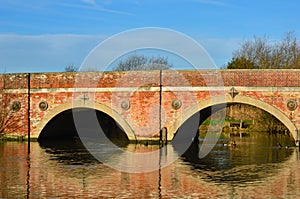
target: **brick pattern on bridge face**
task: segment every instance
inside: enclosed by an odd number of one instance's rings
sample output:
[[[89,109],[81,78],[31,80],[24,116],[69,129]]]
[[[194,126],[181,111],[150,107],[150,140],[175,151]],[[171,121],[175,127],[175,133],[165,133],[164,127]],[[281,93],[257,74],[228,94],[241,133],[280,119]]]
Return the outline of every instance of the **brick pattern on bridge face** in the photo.
[[[177,71],[164,71],[164,75],[163,80],[165,86],[221,86],[219,85],[227,86],[264,87],[300,87],[300,71],[298,70],[260,70],[225,70],[221,71]],[[180,81],[174,81],[174,76],[184,78],[180,78]]]
[[[289,111],[287,108],[287,101],[291,99],[296,100],[299,104],[300,94],[299,92],[248,92],[242,91],[241,93],[242,95],[251,97],[257,99],[259,99],[275,107],[285,113],[288,117],[296,126],[300,127],[300,115],[299,108],[293,111]]]
[[[39,89],[49,89],[82,88],[133,88],[133,91],[127,92],[99,92],[91,96],[89,100],[93,100],[111,107],[123,117],[130,124],[141,130],[146,130],[136,132],[138,136],[154,137],[158,137],[158,130],[154,130],[159,128],[159,97],[160,71],[152,71],[142,72],[137,71],[133,72],[82,73],[39,73],[30,75],[30,87],[36,92],[32,92],[30,97],[31,103],[30,111],[31,115],[31,134],[35,129],[37,124],[54,108],[58,106],[72,101],[74,98],[79,99],[84,93],[61,92],[39,92]],[[231,87],[235,86],[250,87],[300,87],[300,70],[225,70],[221,71],[163,71],[162,82],[163,88],[221,86]],[[23,135],[27,135],[27,96],[28,74],[8,74],[4,75],[0,75],[1,104],[5,107],[3,111],[7,111],[13,101],[20,101],[22,106],[20,111],[13,113],[11,124],[4,129],[6,133]],[[220,92],[204,91],[185,91],[167,90],[162,93],[162,115],[161,117],[163,126],[170,126],[175,119],[181,116],[184,111],[197,102],[220,94]],[[261,100],[276,107],[284,113],[300,128],[300,118],[299,107],[294,111],[288,111],[286,105],[287,100],[294,99],[299,102],[300,92],[282,91],[263,92],[259,91],[240,91],[239,89],[240,94]],[[171,104],[173,99],[180,99],[182,102],[182,107],[178,110],[173,109]],[[121,101],[126,99],[130,101],[131,106],[128,111],[122,109],[120,105]],[[42,101],[47,101],[49,108],[45,111],[41,111],[37,105]],[[153,123],[148,130],[150,120]],[[144,91],[137,91],[142,88]]]
[[[0,112],[1,117],[0,119],[1,123],[0,130],[3,125],[3,132],[13,135],[19,135],[26,136],[28,131],[28,97],[27,93],[19,92],[10,92],[6,93],[7,89],[13,89],[16,91],[28,88],[28,74],[15,74],[13,75],[0,75],[0,97],[1,103]],[[22,108],[18,111],[13,111],[12,106],[13,102],[20,102]]]
[[[134,88],[142,86],[154,86],[159,85],[159,71],[150,71],[146,73],[142,73],[133,71],[129,73],[127,72],[117,72],[97,73],[93,72],[85,73],[41,73],[31,74],[31,89],[52,88],[104,88],[127,87],[132,87]],[[8,88],[17,88],[8,85],[7,89]],[[20,81],[19,84],[23,84]],[[27,88],[25,84],[24,88]]]

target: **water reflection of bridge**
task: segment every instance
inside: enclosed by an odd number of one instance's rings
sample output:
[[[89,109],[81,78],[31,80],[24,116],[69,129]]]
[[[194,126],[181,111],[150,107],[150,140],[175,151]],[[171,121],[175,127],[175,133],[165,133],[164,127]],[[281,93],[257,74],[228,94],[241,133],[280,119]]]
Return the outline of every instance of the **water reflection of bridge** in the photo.
[[[87,156],[82,155],[84,151],[81,151],[81,156],[74,155],[79,151],[63,146],[43,146],[42,148],[36,143],[31,143],[31,154],[26,153],[27,143],[6,143],[1,145],[0,150],[0,156],[2,160],[0,166],[1,170],[5,169],[5,172],[0,173],[1,184],[0,197],[15,198],[21,195],[29,198],[38,196],[41,197],[94,197],[98,196],[107,197],[128,197],[137,196],[158,198],[159,194],[163,197],[222,197],[227,198],[233,196],[241,198],[244,197],[256,197],[258,193],[268,197],[280,197],[297,196],[300,188],[299,161],[299,151],[295,148],[285,152],[287,153],[275,163],[269,162],[255,164],[251,163],[229,168],[219,168],[214,164],[221,160],[214,159],[215,163],[205,161],[197,165],[200,167],[193,167],[194,163],[180,159],[174,163],[158,171],[137,174],[133,173],[127,173],[112,169],[96,161],[87,161]],[[134,148],[140,152],[145,152],[150,148],[142,145],[136,145]],[[229,148],[228,154],[236,153],[236,149]]]

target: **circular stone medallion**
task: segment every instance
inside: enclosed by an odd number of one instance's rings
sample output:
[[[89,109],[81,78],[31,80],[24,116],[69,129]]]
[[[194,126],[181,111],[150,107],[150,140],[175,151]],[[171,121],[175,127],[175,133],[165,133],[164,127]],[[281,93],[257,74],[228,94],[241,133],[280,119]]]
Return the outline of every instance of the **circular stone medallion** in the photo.
[[[130,104],[129,100],[123,100],[121,103],[121,108],[125,110],[129,110],[130,106]]]
[[[39,104],[39,109],[42,111],[44,111],[48,109],[48,103],[45,101],[41,101]]]
[[[298,104],[296,100],[288,100],[286,104],[286,105],[288,109],[288,110],[292,111],[296,110],[296,109],[298,106]]]
[[[172,105],[173,109],[177,110],[181,108],[182,104],[181,100],[177,99],[175,99],[172,101]]]

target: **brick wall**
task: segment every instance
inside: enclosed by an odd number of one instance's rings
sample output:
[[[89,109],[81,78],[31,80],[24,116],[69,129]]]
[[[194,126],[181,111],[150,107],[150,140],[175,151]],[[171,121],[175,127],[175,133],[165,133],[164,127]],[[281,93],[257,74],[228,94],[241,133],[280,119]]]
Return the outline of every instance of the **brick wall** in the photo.
[[[90,95],[91,99],[112,108],[126,120],[135,130],[136,135],[143,137],[158,137],[159,122],[160,80],[164,90],[162,93],[161,107],[162,113],[161,117],[163,126],[171,126],[173,121],[181,115],[195,103],[209,98],[213,95],[226,94],[229,87],[254,87],[259,88],[266,87],[287,88],[287,90],[278,91],[275,89],[267,92],[258,90],[246,91],[248,90],[238,90],[240,95],[248,96],[268,103],[280,110],[285,114],[300,128],[300,117],[299,108],[292,112],[287,110],[286,103],[288,100],[293,99],[299,102],[300,92],[296,90],[300,87],[300,70],[231,70],[209,71],[162,71],[162,78],[159,71],[110,72],[102,73],[89,72],[85,73],[40,73],[30,74],[30,128],[32,133],[40,121],[56,107],[75,100],[79,100],[85,92],[79,90],[77,94],[73,94],[74,88],[103,88],[95,94]],[[7,112],[15,101],[19,101],[21,105],[21,109],[12,113],[9,125],[4,129],[5,133],[23,135],[27,135],[28,89],[28,74],[8,74],[4,75],[0,75],[0,100],[4,108],[2,112]],[[197,88],[206,87],[215,87],[226,86],[222,91],[213,92],[208,90],[185,91],[178,89],[188,87]],[[182,107],[177,110],[172,107],[172,102],[178,98],[182,103]],[[123,100],[128,100],[131,106],[129,110],[122,109],[120,105]],[[39,104],[44,101],[48,103],[48,109],[40,111]],[[125,91],[121,89],[117,92],[114,88],[125,88]]]

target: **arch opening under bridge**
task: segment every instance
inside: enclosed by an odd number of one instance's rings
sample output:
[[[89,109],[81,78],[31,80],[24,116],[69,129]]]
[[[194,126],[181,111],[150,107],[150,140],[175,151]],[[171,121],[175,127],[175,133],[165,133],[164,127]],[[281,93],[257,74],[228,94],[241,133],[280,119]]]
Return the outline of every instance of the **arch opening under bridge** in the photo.
[[[112,139],[118,141],[123,141],[136,140],[136,137],[132,130],[125,120],[116,112],[107,106],[99,103],[93,102],[84,104],[79,101],[77,102],[72,102],[60,105],[50,110],[45,116],[38,124],[37,127],[31,137],[37,138],[39,141],[55,139],[62,139],[66,138],[68,139],[78,137],[78,130],[85,133],[83,135],[87,137],[92,136],[93,132],[93,129],[99,129],[99,124],[107,138]],[[79,121],[84,120],[84,123]],[[77,123],[75,126],[75,122]],[[74,115],[76,118],[75,120]],[[97,121],[98,123],[94,122]]]
[[[277,108],[261,100],[246,96],[238,95],[233,99],[230,95],[225,95],[227,96],[222,96],[214,97],[201,101],[197,104],[191,107],[180,116],[182,117],[177,118],[173,124],[169,129],[169,140],[173,140],[176,135],[180,132],[181,133],[185,133],[182,131],[180,131],[180,128],[186,128],[185,126],[189,125],[189,120],[193,120],[193,118],[195,122],[198,118],[199,125],[204,121],[211,115],[219,110],[223,109],[229,104],[244,104],[256,107],[267,112],[272,115],[276,118],[288,129],[290,133],[293,137],[296,142],[297,138],[298,140],[297,129],[294,123],[289,119],[287,115]]]

